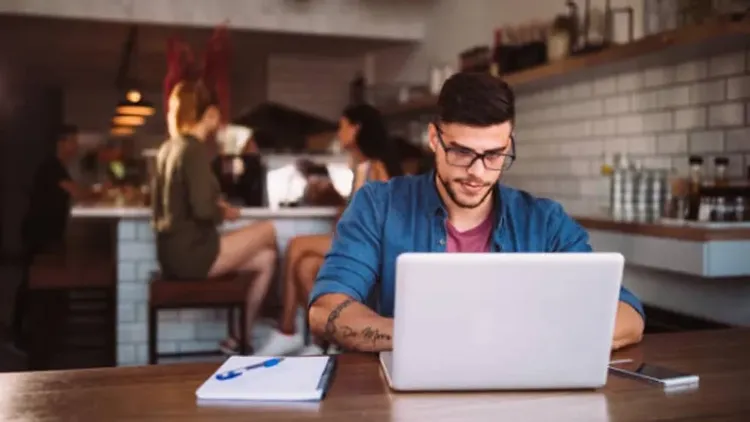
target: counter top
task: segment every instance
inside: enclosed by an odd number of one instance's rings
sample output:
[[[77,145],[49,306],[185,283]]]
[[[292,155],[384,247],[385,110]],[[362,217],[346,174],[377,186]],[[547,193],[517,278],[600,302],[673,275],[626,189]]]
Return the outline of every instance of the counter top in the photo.
[[[337,216],[339,211],[337,207],[304,207],[282,208],[249,207],[247,208],[241,208],[241,218],[261,219],[266,218],[333,218]],[[111,218],[124,219],[135,218],[139,219],[144,218],[150,218],[151,214],[151,209],[146,207],[103,205],[77,205],[72,208],[71,215],[74,218]]]
[[[619,232],[627,234],[701,242],[713,241],[746,240],[750,241],[750,223],[707,223],[687,222],[672,220],[664,220],[645,222],[619,220],[607,215],[592,215],[588,216],[573,216],[583,227],[588,229]]]

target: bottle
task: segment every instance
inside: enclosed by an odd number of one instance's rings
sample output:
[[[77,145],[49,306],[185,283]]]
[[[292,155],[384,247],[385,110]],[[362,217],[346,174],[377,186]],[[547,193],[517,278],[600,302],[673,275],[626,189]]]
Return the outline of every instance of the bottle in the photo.
[[[441,88],[443,83],[442,69],[434,65],[430,69],[430,84],[429,88],[432,95],[436,95],[439,94]]]
[[[702,197],[699,202],[698,209],[697,221],[704,222],[712,221],[711,220],[713,216],[713,209],[711,199],[707,197]]]
[[[715,165],[714,184],[717,187],[724,187],[729,185],[728,177],[727,172],[729,163],[729,159],[726,157],[716,157],[714,161]]]
[[[611,176],[614,172],[614,168],[616,159],[619,159],[619,156],[610,154],[604,152],[602,165],[600,169],[601,176]]]
[[[712,216],[711,221],[722,222],[726,220],[728,215],[724,197],[719,197],[715,199],[715,204],[712,211]]]
[[[494,36],[494,48],[492,61],[491,65],[490,70],[491,75],[495,77],[499,77],[502,71],[502,64],[503,58],[502,54],[503,42],[502,38],[503,34],[502,29],[496,29]]]
[[[689,161],[690,190],[695,193],[699,192],[702,184],[703,174],[703,158],[699,156],[689,156]]]
[[[734,209],[734,221],[740,222],[745,220],[745,212],[746,212],[745,208],[744,199],[741,195],[735,198]]]
[[[610,208],[612,212],[620,214],[624,208],[626,202],[625,181],[625,177],[628,165],[627,158],[623,155],[619,154],[615,156],[613,169],[610,178]]]
[[[710,216],[705,215],[706,209],[701,210],[709,205],[701,200],[700,192],[702,183],[703,171],[703,159],[699,156],[689,156],[689,162],[690,166],[689,173],[688,210],[687,220],[699,220],[704,221],[700,218],[702,217],[706,219]]]

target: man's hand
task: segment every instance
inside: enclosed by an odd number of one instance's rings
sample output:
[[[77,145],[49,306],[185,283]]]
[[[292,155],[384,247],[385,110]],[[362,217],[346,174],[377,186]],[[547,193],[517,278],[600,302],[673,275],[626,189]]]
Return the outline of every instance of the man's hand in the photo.
[[[59,188],[67,192],[72,199],[76,202],[92,201],[99,198],[99,194],[98,196],[93,189],[86,187],[80,185],[70,180],[66,180],[59,182]]]
[[[311,330],[316,334],[347,349],[356,351],[375,352],[392,349],[393,320],[382,317],[364,305],[345,295],[339,294],[329,294],[320,297],[310,308],[309,316]]]
[[[635,344],[641,341],[645,327],[645,322],[639,313],[631,306],[624,302],[619,302],[616,317],[612,350],[617,350],[630,345]]]

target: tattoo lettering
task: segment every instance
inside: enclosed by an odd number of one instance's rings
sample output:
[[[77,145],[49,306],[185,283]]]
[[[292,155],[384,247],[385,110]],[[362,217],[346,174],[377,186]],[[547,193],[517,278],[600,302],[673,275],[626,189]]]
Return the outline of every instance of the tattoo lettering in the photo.
[[[354,299],[347,299],[334,308],[332,312],[330,313],[325,326],[324,332],[325,336],[330,340],[328,341],[334,341],[334,337],[337,331],[336,321],[340,316],[341,312],[347,307],[353,303],[354,303]]]
[[[341,327],[341,337],[344,338],[348,338],[355,337],[359,334],[358,333],[348,326],[345,326]]]
[[[383,333],[379,330],[371,327],[366,327],[359,332],[348,326],[340,326],[337,331],[342,339],[359,338],[362,343],[370,343],[374,346],[376,346],[378,341],[388,341],[392,339],[390,335]]]
[[[391,340],[392,337],[389,335],[381,332],[377,329],[374,329],[370,327],[365,327],[361,333],[363,338],[375,344],[379,341]]]

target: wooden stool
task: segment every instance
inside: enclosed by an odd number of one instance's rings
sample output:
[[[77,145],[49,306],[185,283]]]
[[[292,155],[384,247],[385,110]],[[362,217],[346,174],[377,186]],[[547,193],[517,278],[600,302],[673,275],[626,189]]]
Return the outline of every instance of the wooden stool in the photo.
[[[37,256],[30,265],[28,275],[28,296],[30,308],[30,330],[35,334],[31,336],[30,354],[32,369],[64,369],[96,366],[114,366],[116,361],[116,278],[117,270],[114,258],[86,252],[46,254]]]
[[[221,350],[215,350],[177,353],[158,353],[157,349],[158,337],[158,310],[165,309],[196,308],[213,309],[226,309],[230,312],[227,321],[227,332],[231,336],[235,310],[239,312],[240,338],[240,354],[247,354],[247,332],[245,311],[247,292],[248,287],[255,275],[251,273],[233,274],[212,278],[189,280],[171,280],[161,278],[160,273],[154,273],[151,278],[148,317],[148,336],[149,364],[156,364],[159,357],[198,356],[207,356],[221,354]]]

